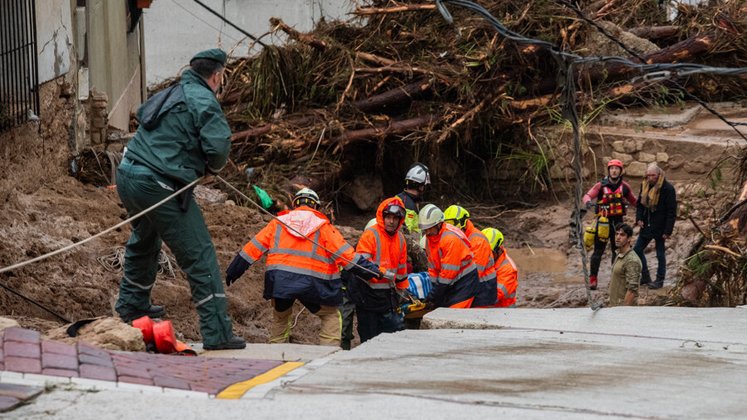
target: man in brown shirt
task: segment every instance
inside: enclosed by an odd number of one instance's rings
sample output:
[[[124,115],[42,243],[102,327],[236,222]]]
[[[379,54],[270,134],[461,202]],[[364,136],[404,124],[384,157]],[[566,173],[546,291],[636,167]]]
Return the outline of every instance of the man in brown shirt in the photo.
[[[612,274],[609,289],[609,306],[618,306],[622,305],[629,306],[637,305],[638,289],[640,285],[642,265],[641,261],[637,254],[632,250],[631,242],[633,234],[633,230],[631,226],[625,223],[617,227],[615,235],[615,244],[618,250],[618,253],[612,268]]]

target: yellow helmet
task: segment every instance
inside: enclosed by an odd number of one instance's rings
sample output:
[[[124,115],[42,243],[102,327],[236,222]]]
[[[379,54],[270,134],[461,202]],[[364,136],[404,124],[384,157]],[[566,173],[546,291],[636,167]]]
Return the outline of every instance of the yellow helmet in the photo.
[[[487,238],[489,242],[492,249],[494,250],[502,245],[504,241],[504,236],[500,230],[493,228],[486,228],[481,231]]]
[[[454,205],[450,205],[444,212],[444,221],[461,229],[464,229],[466,226],[466,221],[470,218],[470,214],[467,210],[460,206]]]

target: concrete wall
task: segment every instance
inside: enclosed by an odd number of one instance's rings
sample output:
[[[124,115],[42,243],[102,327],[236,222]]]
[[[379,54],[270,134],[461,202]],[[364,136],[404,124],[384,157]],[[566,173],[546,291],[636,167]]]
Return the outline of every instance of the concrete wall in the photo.
[[[108,94],[109,125],[124,130],[128,128],[130,112],[135,110],[141,102],[140,51],[140,32],[138,28],[128,33],[126,1],[89,0],[86,13],[87,45],[87,60],[89,88]]]
[[[66,74],[70,69],[74,38],[73,32],[71,4],[70,0],[46,0],[36,2],[37,47],[39,71],[39,83],[41,84]]]
[[[231,52],[235,56],[245,56],[249,54],[251,40],[194,2],[174,0],[156,0],[144,13],[145,29],[145,44],[147,67],[147,84],[151,85],[175,76],[196,52],[209,48],[220,47]],[[322,19],[345,19],[352,7],[350,0],[203,0],[204,3],[244,30],[258,37],[270,30],[269,17],[278,17],[302,32],[313,28],[314,23]],[[265,43],[281,43],[283,38],[269,37],[261,39]]]

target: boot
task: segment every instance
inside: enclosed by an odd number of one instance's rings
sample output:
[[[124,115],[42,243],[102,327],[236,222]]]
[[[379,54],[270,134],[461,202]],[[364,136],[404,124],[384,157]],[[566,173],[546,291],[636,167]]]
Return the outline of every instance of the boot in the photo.
[[[651,289],[661,289],[663,286],[664,281],[662,278],[661,280],[657,279],[657,280],[648,284],[648,287]]]
[[[590,290],[597,290],[597,286],[598,282],[597,277],[596,275],[590,275],[589,278]]]
[[[647,271],[643,271],[640,282],[640,285],[646,285],[651,283],[651,279],[650,275]]]
[[[320,341],[320,345],[327,345],[339,347],[341,340],[341,323],[342,321],[340,313],[336,307],[328,306],[321,306],[321,309],[315,313],[321,320]]]
[[[246,342],[242,337],[236,336],[232,336],[227,342],[219,343],[214,345],[210,345],[206,344],[203,348],[206,350],[216,350],[239,349],[244,349],[246,346]]]
[[[282,312],[273,309],[273,320],[269,330],[270,335],[269,340],[270,343],[288,343],[291,329],[291,317],[293,310],[293,306]]]
[[[137,310],[128,311],[124,313],[119,313],[120,317],[125,323],[129,323],[136,319],[140,318],[144,316],[148,316],[151,318],[162,318],[165,314],[165,307],[157,305],[150,305],[147,309]]]

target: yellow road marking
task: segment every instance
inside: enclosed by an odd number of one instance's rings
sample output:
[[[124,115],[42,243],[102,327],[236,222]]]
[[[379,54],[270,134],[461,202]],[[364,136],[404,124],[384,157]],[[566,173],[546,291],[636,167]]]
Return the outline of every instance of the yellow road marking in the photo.
[[[282,376],[295,369],[304,365],[304,362],[287,362],[283,364],[251,379],[231,385],[218,394],[215,398],[222,399],[239,399],[249,390],[255,387],[272,381]]]

